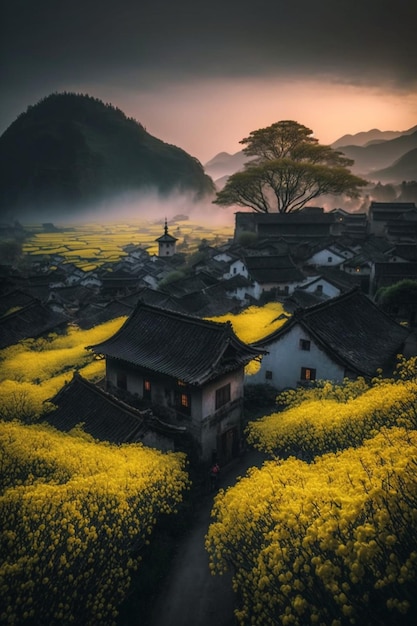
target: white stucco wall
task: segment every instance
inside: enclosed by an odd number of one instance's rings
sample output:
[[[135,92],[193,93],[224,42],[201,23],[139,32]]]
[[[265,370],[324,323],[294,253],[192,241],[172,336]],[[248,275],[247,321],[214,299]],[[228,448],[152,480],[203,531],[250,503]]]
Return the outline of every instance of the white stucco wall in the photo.
[[[228,280],[234,276],[241,275],[247,278],[248,276],[248,271],[244,263],[240,260],[237,260],[231,263],[227,272],[223,274],[223,279]]]
[[[307,262],[309,265],[324,266],[336,266],[345,261],[345,258],[334,251],[326,249],[323,249],[310,257]]]
[[[227,374],[203,387],[184,387],[184,392],[191,396],[191,415],[184,414],[183,424],[192,435],[200,448],[200,456],[202,460],[210,461],[213,451],[218,450],[219,443],[226,432],[234,429],[238,435],[240,434],[243,402],[244,371],[242,366],[240,370]],[[151,381],[151,403],[166,406],[172,406],[175,390],[180,392],[181,388],[175,388],[175,382],[144,375],[140,372],[135,370],[121,367],[119,363],[108,360],[106,374],[108,383],[117,387],[117,370],[122,369],[126,375],[126,386],[128,392],[142,398],[144,377]],[[230,401],[216,410],[216,390],[223,387],[230,383]],[[159,448],[157,440],[154,445]]]
[[[296,388],[301,378],[301,367],[314,368],[316,372],[316,380],[321,379],[337,381],[342,381],[346,372],[343,367],[333,362],[329,356],[315,344],[313,339],[297,324],[279,340],[265,347],[270,353],[263,356],[260,369],[256,374],[246,377],[245,382],[249,384],[262,383],[268,383],[280,390],[287,388]],[[305,339],[311,342],[309,351],[300,349],[300,339]],[[272,371],[272,379],[266,379],[266,370]]]
[[[318,292],[318,286],[322,288],[320,293],[329,298],[333,298],[339,296],[341,293],[340,289],[339,289],[324,279],[320,279],[304,287],[304,291],[306,291],[313,294]]]

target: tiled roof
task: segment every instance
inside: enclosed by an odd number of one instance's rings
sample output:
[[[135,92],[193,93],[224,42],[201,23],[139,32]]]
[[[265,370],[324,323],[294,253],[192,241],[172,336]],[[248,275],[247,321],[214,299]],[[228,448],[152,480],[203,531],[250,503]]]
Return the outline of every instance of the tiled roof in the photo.
[[[281,256],[249,256],[245,257],[245,263],[251,278],[261,284],[269,283],[295,282],[304,280],[304,274],[297,268],[288,255]]]
[[[284,307],[286,311],[292,312],[300,307],[304,308],[312,306],[322,302],[328,299],[328,298],[322,295],[317,294],[306,291],[302,288],[296,288],[293,293],[284,300]]]
[[[35,338],[47,333],[51,332],[67,323],[68,319],[65,315],[54,312],[40,302],[36,300],[26,306],[14,312],[7,315],[0,319],[0,348],[15,344],[21,340],[31,337]]]
[[[34,299],[31,295],[19,290],[13,290],[0,296],[0,317],[6,315],[9,311],[14,310],[20,309],[34,302]]]
[[[60,431],[68,431],[81,423],[85,431],[96,439],[118,444],[136,442],[141,441],[150,430],[177,433],[182,429],[161,422],[148,411],[140,411],[121,401],[83,378],[77,374],[50,400],[57,408],[46,415],[45,420]]]
[[[296,310],[292,318],[279,329],[258,343],[262,347],[266,347],[286,333],[297,324],[301,325],[312,338],[329,354],[337,361],[360,375],[371,376],[375,374],[377,369],[391,363],[396,355],[400,352],[409,334],[408,330],[395,322],[357,288],[336,298],[330,299],[323,303],[308,308]]]
[[[234,333],[230,323],[217,323],[155,307],[139,302],[134,311],[118,332],[105,342],[88,347],[95,352],[111,358],[118,359],[149,370],[179,379],[189,384],[201,384],[226,372],[234,370],[245,364],[262,352],[240,341]]]
[[[111,300],[110,302],[102,303],[91,303],[80,310],[77,315],[77,322],[81,328],[86,329],[91,328],[95,326],[117,318],[129,315],[134,307],[126,304],[118,300]]]

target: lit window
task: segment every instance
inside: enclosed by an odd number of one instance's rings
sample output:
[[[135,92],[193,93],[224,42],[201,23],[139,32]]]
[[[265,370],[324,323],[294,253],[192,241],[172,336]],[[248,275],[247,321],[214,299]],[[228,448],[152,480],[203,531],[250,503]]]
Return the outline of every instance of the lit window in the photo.
[[[310,351],[311,343],[309,340],[301,339],[300,338],[299,345],[300,349],[306,351]]]
[[[143,398],[149,400],[151,399],[151,381],[147,379],[144,379],[143,384]]]
[[[312,368],[306,368],[302,367],[301,370],[301,380],[306,381],[312,381],[316,380],[316,369]]]
[[[215,408],[218,409],[229,402],[231,397],[231,390],[230,383],[228,383],[228,384],[216,390]]]
[[[189,397],[187,394],[181,394],[180,397],[180,402],[181,406],[185,408],[189,408],[190,404]]]
[[[178,411],[181,413],[189,415],[191,414],[191,395],[182,391],[178,391],[175,395],[175,405]]]

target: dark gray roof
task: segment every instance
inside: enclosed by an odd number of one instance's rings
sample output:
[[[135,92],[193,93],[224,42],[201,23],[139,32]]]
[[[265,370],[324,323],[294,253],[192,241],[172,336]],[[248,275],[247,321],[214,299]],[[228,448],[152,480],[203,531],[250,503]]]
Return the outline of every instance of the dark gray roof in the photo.
[[[389,286],[406,279],[417,280],[417,262],[405,262],[391,263],[385,262],[387,263],[375,263],[374,269],[375,273],[374,278],[375,287]]]
[[[35,298],[29,294],[19,290],[13,290],[0,296],[0,317],[1,317],[7,314],[11,311],[20,309],[34,302]]]
[[[265,256],[246,256],[244,261],[251,278],[261,284],[268,283],[296,282],[304,280],[304,274],[295,265],[288,255],[272,256]]]
[[[409,335],[409,331],[395,322],[357,288],[340,296],[311,307],[296,310],[292,318],[279,329],[257,344],[265,348],[288,332],[297,324],[301,325],[305,330],[333,359],[359,375],[373,376],[378,368],[392,365],[397,354],[401,352],[403,346]]]
[[[132,311],[134,307],[116,299],[108,302],[98,303],[100,302],[91,303],[80,310],[77,315],[77,322],[81,328],[86,329],[91,328],[95,326],[117,318],[129,315]]]
[[[37,300],[34,301],[14,312],[4,316],[0,320],[0,349],[12,345],[23,339],[31,337],[36,338],[44,334],[51,332],[68,323],[68,317],[60,313],[54,312]]]
[[[68,431],[82,422],[85,431],[96,439],[118,443],[140,441],[147,429],[143,413],[121,402],[95,385],[87,381],[79,375],[75,374],[72,381],[68,383],[50,400],[57,408],[46,416],[46,421],[59,430]]]
[[[247,363],[262,352],[240,341],[233,331],[230,323],[217,323],[155,307],[139,302],[132,314],[118,332],[106,341],[88,348],[98,354],[102,354],[109,358],[119,359],[139,367],[182,380],[189,384],[201,384],[226,372],[235,370]]]
[[[333,285],[344,292],[349,291],[353,288],[360,285],[360,277],[355,274],[350,274],[339,269],[335,267],[326,267],[322,266],[320,269],[320,276]]]
[[[304,308],[312,306],[322,302],[329,299],[322,295],[315,293],[311,293],[306,291],[302,288],[297,288],[290,296],[286,297],[283,304],[286,311],[292,312],[300,307]]]

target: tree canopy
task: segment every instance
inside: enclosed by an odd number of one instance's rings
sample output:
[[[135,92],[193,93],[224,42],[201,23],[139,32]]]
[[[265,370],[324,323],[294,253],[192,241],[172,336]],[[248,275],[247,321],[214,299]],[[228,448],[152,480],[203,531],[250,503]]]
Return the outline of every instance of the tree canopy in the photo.
[[[313,131],[294,121],[279,121],[268,127],[252,131],[249,136],[239,142],[244,145],[243,152],[249,157],[255,157],[245,165],[245,169],[230,176],[224,188],[218,192],[214,203],[224,206],[236,205],[251,208],[255,211],[263,213],[278,212],[285,213],[298,211],[310,201],[323,194],[345,194],[351,197],[358,197],[360,187],[367,185],[366,181],[352,174],[349,168],[354,162],[329,146],[319,144],[317,139],[312,136]]]

